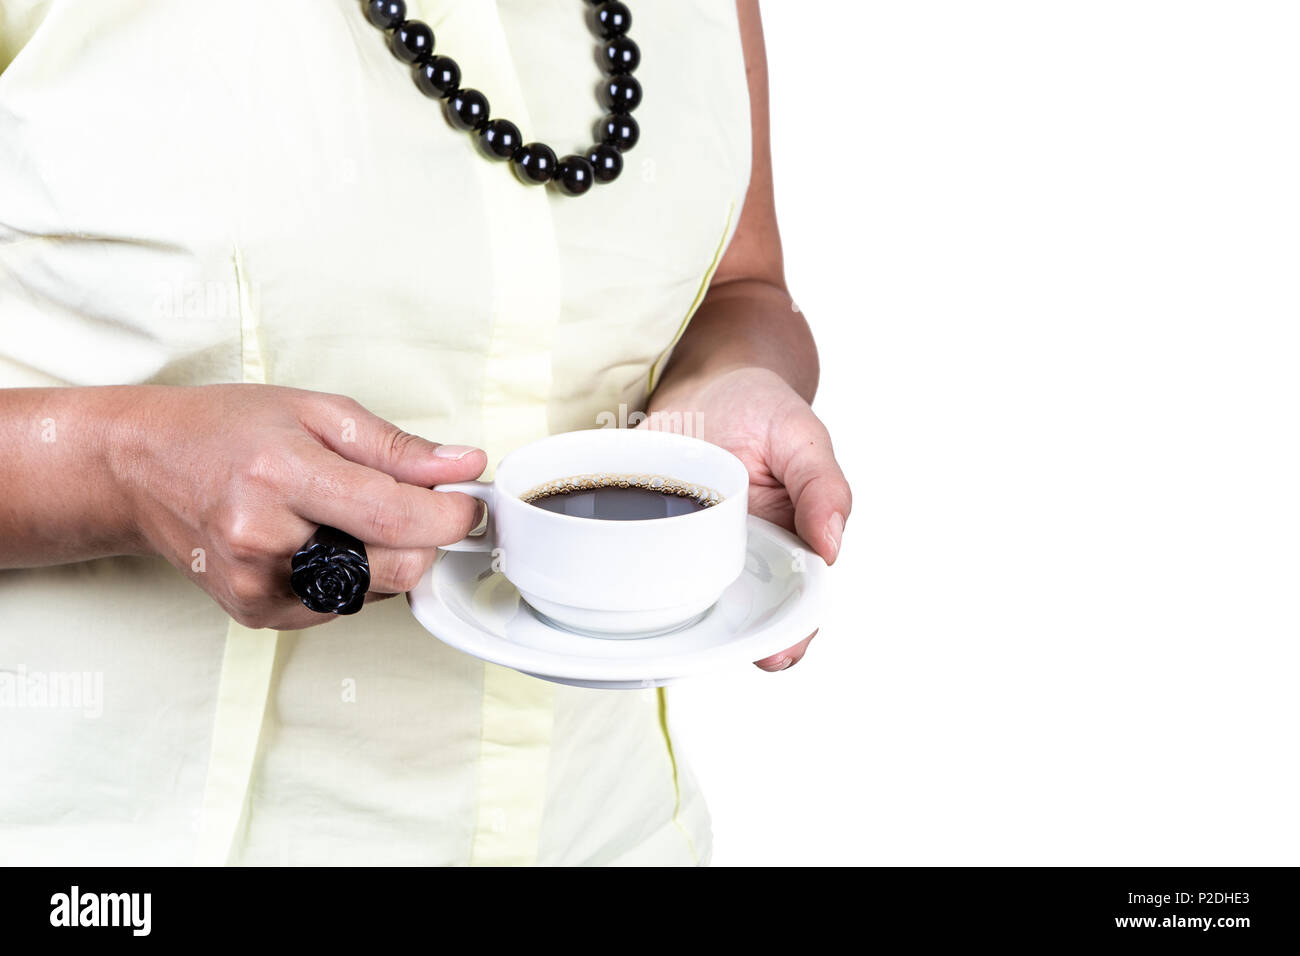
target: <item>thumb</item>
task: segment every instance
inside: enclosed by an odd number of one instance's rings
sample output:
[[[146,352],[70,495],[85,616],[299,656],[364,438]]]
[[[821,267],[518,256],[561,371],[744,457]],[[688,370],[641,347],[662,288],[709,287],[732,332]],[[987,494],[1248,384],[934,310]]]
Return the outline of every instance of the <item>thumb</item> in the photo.
[[[322,413],[323,421],[310,422],[313,435],[327,448],[345,459],[387,474],[399,482],[427,488],[439,484],[470,480],[479,476],[488,464],[485,452],[471,446],[436,443],[404,431],[349,399],[344,399],[341,407]]]
[[[845,524],[852,507],[851,490],[834,454],[829,435],[819,420],[809,413],[785,444],[777,461],[772,462],[772,471],[784,486],[793,505],[795,530],[828,564],[833,563],[838,555]]]

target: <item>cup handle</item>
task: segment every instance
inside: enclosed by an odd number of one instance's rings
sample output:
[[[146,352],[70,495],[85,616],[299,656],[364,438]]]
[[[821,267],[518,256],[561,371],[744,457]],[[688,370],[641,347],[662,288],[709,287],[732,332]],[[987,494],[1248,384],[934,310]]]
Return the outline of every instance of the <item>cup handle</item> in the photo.
[[[471,552],[491,552],[496,546],[495,523],[491,513],[494,482],[468,481],[434,486],[433,490],[439,492],[457,492],[465,494],[484,502],[487,508],[487,525],[482,535],[468,536],[456,542],[440,546],[440,550]]]

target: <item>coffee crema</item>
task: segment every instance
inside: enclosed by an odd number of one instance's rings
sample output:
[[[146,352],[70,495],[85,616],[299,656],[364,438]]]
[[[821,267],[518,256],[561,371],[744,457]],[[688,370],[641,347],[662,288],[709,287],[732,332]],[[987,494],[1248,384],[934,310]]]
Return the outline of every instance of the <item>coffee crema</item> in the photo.
[[[520,496],[523,501],[553,513],[603,520],[643,520],[676,516],[697,512],[720,503],[724,499],[715,490],[700,484],[655,474],[591,473],[553,480],[531,489]]]

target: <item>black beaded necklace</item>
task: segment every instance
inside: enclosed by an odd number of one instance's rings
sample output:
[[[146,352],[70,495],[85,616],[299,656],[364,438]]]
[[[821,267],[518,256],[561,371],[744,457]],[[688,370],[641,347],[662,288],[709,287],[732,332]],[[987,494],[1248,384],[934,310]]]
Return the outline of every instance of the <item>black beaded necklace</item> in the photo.
[[[540,142],[524,143],[519,128],[507,119],[490,117],[489,102],[482,92],[462,86],[459,65],[449,57],[434,54],[435,34],[426,23],[406,18],[406,0],[364,0],[365,13],[370,23],[389,33],[389,46],[396,58],[412,67],[415,84],[427,97],[443,100],[446,118],[454,128],[475,133],[481,151],[491,159],[509,160],[517,176],[525,183],[542,184],[553,180],[565,193],[576,196],[586,193],[594,183],[609,183],[618,177],[623,167],[622,153],[634,147],[639,138],[639,126],[630,114],[642,102],[642,88],[632,74],[641,61],[639,47],[626,35],[631,23],[630,8],[617,0],[586,0],[594,9],[594,25],[602,37],[601,60],[607,79],[602,88],[603,105],[609,111],[597,128],[597,142],[583,155],[573,154],[558,158],[552,147]]]

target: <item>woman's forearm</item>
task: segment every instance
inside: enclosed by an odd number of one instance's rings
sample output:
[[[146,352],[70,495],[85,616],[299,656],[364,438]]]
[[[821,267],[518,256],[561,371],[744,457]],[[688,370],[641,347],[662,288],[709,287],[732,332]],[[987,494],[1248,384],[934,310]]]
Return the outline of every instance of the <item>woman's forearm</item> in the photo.
[[[129,387],[78,388],[0,388],[0,550],[0,569],[57,564],[138,551],[126,501],[115,493],[110,450],[116,421],[130,400]]]
[[[785,284],[782,248],[776,216],[769,139],[767,65],[758,3],[737,0],[737,15],[745,57],[752,127],[751,175],[741,217],[704,300],[676,348],[650,402],[651,411],[684,402],[693,390],[739,367],[765,369],[773,372],[810,403],[818,385],[819,368],[816,347],[804,316],[795,308]]]
[[[810,403],[818,386],[819,368],[817,350],[810,330],[801,312],[796,309],[788,292],[778,284],[758,279],[736,279],[711,288],[678,344],[652,398],[651,408],[672,404],[673,394],[737,368],[764,368],[774,372]]]
[[[434,443],[403,432],[346,396],[260,384],[130,387],[0,390],[0,439],[6,452],[0,475],[0,568],[33,567],[119,554],[152,554],[166,559],[244,626],[294,630],[323,623],[331,617],[308,609],[288,589],[290,557],[323,524],[359,538],[367,548],[370,594],[399,594],[414,588],[440,546],[465,538],[477,521],[478,502],[469,496],[433,491],[434,486],[470,480],[481,474],[487,459],[480,449]]]

